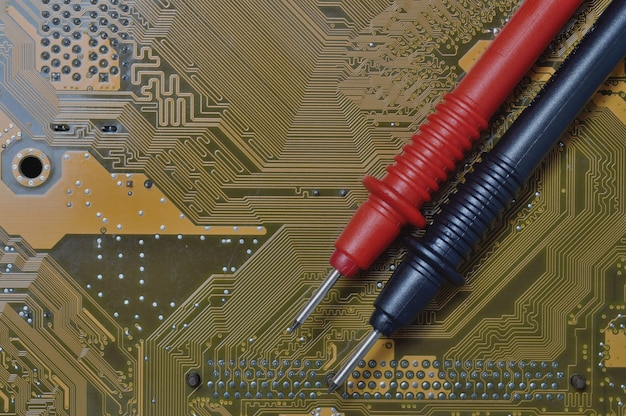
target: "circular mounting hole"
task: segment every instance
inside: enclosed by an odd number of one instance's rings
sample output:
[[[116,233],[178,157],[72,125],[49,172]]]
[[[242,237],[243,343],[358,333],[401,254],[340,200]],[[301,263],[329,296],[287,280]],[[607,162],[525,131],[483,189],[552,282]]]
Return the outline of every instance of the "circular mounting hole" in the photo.
[[[577,374],[573,374],[570,378],[570,383],[575,390],[580,391],[584,391],[586,387],[586,383],[587,381],[585,377],[581,374],[579,373],[575,373]]]
[[[35,156],[26,156],[19,162],[19,167],[21,174],[30,179],[33,179],[38,177],[42,174],[43,170],[43,164],[39,158]]]
[[[198,373],[194,371],[189,373],[186,376],[186,381],[189,387],[194,388],[198,388],[202,383],[201,377],[199,373]]]
[[[14,157],[11,164],[12,168],[11,170],[16,181],[20,184],[26,187],[31,188],[37,187],[45,183],[50,176],[52,169],[50,162],[46,154],[39,149],[33,148],[26,148],[18,152]]]

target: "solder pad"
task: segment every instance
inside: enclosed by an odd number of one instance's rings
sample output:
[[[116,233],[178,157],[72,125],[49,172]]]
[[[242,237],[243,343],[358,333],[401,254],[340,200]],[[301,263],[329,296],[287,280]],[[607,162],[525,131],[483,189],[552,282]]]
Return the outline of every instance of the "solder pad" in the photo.
[[[448,287],[410,327],[379,343],[338,393],[326,394],[327,379],[366,333],[373,300],[404,254],[398,243],[368,271],[354,279],[343,279],[302,328],[291,334],[285,329],[328,271],[334,240],[366,194],[360,180],[366,174],[379,176],[441,98],[471,66],[518,6],[518,0],[304,0],[279,2],[179,0],[0,0],[0,415],[546,415],[624,415],[626,389],[626,70],[619,65],[463,268],[468,284],[461,288]],[[587,1],[500,110],[477,147],[424,211],[430,220],[477,158],[497,140],[594,22],[608,1]]]

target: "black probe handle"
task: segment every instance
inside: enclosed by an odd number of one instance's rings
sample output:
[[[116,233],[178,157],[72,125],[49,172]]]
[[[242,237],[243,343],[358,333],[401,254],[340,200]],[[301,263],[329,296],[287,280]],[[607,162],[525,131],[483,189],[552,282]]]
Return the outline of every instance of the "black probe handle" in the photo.
[[[484,154],[482,163],[476,165],[474,172],[467,175],[465,183],[459,185],[457,191],[420,240],[412,239],[408,242],[409,252],[407,258],[396,270],[374,303],[375,309],[369,323],[387,337],[400,327],[410,324],[447,281],[462,285],[463,279],[456,270],[469,255],[493,222],[502,212],[527,178],[554,145],[581,109],[626,53],[626,0],[614,0],[530,105],[520,116],[489,153]]]

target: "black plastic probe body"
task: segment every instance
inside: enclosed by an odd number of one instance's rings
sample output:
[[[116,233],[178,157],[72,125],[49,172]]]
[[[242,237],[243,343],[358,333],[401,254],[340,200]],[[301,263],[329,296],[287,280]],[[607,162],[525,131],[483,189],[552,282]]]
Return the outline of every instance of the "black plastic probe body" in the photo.
[[[376,309],[370,320],[373,327],[387,337],[400,327],[410,324],[415,317],[438,292],[446,280],[459,285],[465,283],[457,270],[494,221],[501,213],[536,167],[555,144],[577,114],[626,53],[626,0],[614,0],[577,48],[570,55],[531,104],[519,117],[491,151],[483,155],[483,160],[459,187],[421,240],[411,239],[407,259],[399,266],[375,302]]]
[[[407,259],[397,268],[375,302],[375,310],[369,321],[374,330],[360,345],[346,366],[335,376],[329,392],[335,390],[381,334],[389,337],[398,329],[411,323],[447,281],[460,285],[465,282],[456,269],[468,258],[475,244],[479,242],[492,223],[501,213],[531,173],[558,140],[567,127],[620,60],[626,55],[626,0],[614,0],[534,100],[493,148],[458,187],[457,191],[419,241],[413,239],[410,243]]]

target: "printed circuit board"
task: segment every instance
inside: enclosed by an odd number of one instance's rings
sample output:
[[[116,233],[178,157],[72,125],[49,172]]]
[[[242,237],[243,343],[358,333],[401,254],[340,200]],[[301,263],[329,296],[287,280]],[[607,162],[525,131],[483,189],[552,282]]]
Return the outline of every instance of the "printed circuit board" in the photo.
[[[405,253],[400,242],[358,278],[341,280],[303,326],[291,334],[286,328],[329,271],[328,259],[338,234],[367,194],[360,180],[367,174],[378,177],[444,95],[472,65],[518,7],[520,0],[289,0],[284,2],[177,0],[0,0],[0,415],[625,415],[626,373],[626,69],[621,62],[462,269],[467,286],[446,288],[410,327],[380,341],[338,392],[326,394],[328,379],[367,332],[373,300]],[[502,107],[472,153],[423,211],[430,220],[482,153],[494,144],[588,30],[609,1],[586,1]]]

